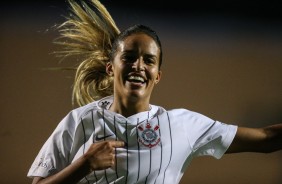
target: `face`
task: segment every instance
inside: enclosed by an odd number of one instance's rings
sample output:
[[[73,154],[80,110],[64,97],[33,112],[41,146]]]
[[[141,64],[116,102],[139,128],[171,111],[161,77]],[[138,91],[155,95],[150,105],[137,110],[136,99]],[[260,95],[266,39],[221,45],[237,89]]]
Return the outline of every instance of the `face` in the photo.
[[[144,100],[149,100],[153,89],[155,85],[159,82],[161,77],[161,73],[159,70],[159,59],[160,51],[157,45],[153,39],[147,35],[139,33],[131,35],[126,38],[120,43],[112,62],[107,64],[107,70],[108,74],[114,76],[114,95],[118,95],[120,97],[124,97],[129,99]]]

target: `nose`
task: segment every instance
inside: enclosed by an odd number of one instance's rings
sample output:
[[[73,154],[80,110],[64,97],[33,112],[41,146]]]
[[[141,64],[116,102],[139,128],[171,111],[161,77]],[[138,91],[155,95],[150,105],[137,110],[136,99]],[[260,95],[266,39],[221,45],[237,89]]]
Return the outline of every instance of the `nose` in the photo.
[[[144,69],[144,62],[141,56],[140,58],[136,59],[137,60],[133,63],[132,68],[136,70],[137,71],[143,71]]]

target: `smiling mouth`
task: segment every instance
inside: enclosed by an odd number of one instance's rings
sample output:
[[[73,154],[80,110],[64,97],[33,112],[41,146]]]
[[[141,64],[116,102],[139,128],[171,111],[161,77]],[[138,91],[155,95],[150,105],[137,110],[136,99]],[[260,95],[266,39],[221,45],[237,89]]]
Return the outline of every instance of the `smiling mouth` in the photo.
[[[138,83],[142,84],[146,82],[144,78],[140,76],[131,75],[131,77],[130,75],[127,79],[129,82]]]

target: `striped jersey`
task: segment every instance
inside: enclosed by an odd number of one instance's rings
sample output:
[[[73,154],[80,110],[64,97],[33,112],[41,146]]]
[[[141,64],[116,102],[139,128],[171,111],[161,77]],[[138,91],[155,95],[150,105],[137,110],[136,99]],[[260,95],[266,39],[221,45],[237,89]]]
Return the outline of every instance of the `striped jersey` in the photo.
[[[116,148],[115,152],[116,162],[115,166],[104,170],[94,171],[82,179],[79,183],[94,184],[131,184],[135,183],[160,184],[178,184],[185,170],[193,158],[197,156],[209,155],[218,159],[221,158],[231,143],[237,131],[237,126],[223,123],[211,119],[201,114],[185,109],[180,109],[166,110],[160,106],[150,105],[150,110],[133,115],[129,117],[125,117],[119,114],[108,110],[113,100],[113,96],[109,96],[100,100],[78,108],[71,111],[58,125],[41,149],[34,161],[28,173],[28,177],[38,176],[47,177],[60,171],[66,167],[84,154],[91,144],[101,141],[110,140],[118,140],[126,142],[126,148]]]

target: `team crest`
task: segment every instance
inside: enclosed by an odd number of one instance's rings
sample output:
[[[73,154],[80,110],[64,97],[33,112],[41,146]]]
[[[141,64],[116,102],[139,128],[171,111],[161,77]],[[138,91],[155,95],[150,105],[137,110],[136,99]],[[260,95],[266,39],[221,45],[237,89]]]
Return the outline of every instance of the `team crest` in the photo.
[[[153,126],[148,122],[145,126],[142,124],[137,127],[138,129],[138,141],[142,143],[145,146],[151,148],[156,146],[160,141],[159,130],[159,126],[157,125]]]

